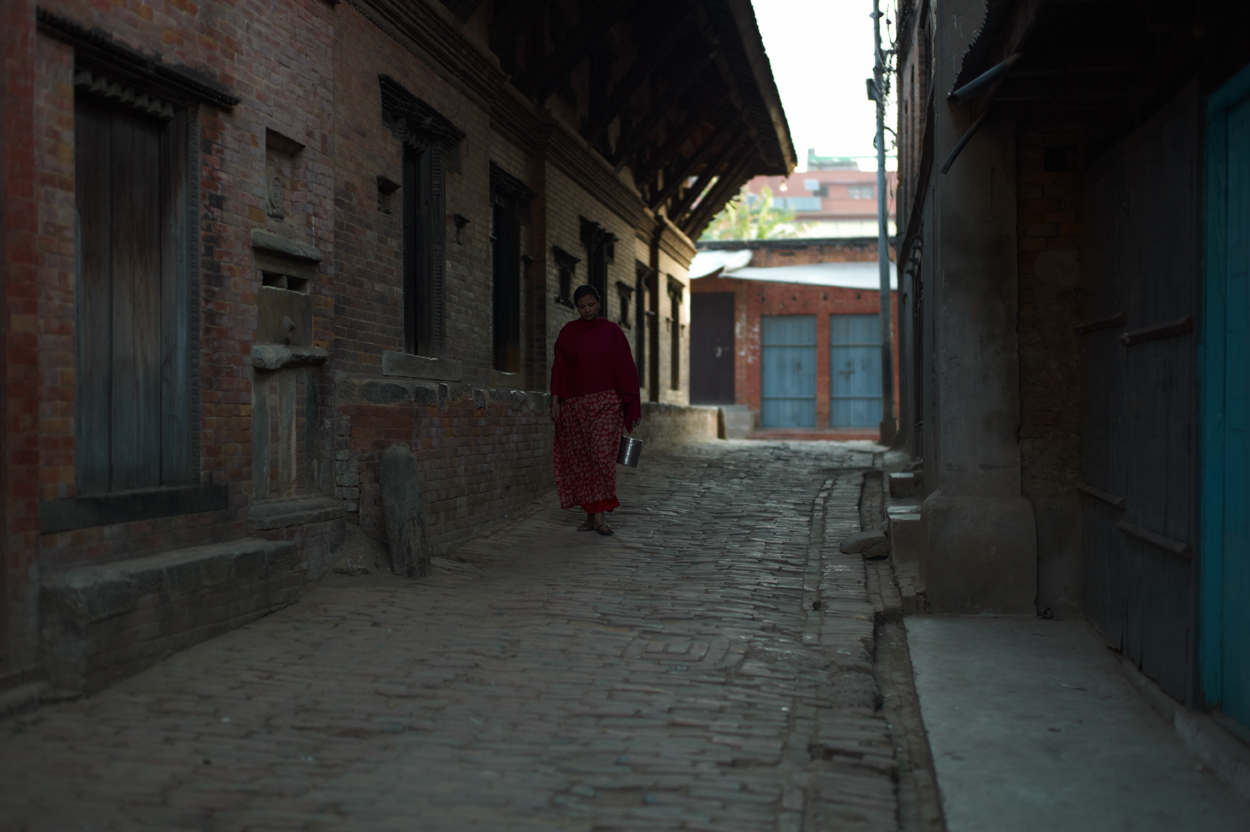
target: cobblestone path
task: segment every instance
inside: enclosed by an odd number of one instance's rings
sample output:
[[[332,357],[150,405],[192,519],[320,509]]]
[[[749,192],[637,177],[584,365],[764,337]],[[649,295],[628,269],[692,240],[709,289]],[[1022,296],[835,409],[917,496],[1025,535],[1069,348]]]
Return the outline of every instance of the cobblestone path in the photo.
[[[622,474],[615,538],[573,531],[581,516],[543,504],[463,546],[426,581],[335,576],[312,587],[297,605],[171,658],[89,699],[52,705],[0,723],[0,828],[26,830],[670,830],[895,830],[894,752],[871,668],[873,622],[860,559],[838,553],[837,540],[857,528],[856,501],[868,454],[834,443],[721,442],[687,446]]]

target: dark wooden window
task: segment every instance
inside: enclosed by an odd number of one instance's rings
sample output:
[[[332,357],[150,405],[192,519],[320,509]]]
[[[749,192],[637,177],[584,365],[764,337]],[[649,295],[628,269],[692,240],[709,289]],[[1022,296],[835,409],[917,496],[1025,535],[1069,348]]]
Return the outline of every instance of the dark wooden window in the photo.
[[[507,372],[519,372],[521,361],[520,346],[521,303],[519,234],[516,213],[498,203],[493,206],[493,226],[492,247],[494,368]]]
[[[447,170],[460,173],[459,145],[465,134],[452,123],[389,76],[380,75],[383,123],[403,144],[403,160],[404,302],[403,309],[405,350],[409,353],[441,358],[444,345],[444,288],[446,220],[445,179]]]
[[[581,216],[581,239],[587,254],[587,283],[597,289],[605,307],[603,314],[607,315],[609,263],[614,260],[614,249],[617,238],[600,224]]]
[[[670,355],[670,389],[676,390],[680,389],[681,375],[681,334],[680,311],[683,294],[683,286],[669,275],[668,282],[668,290],[671,302]]]
[[[405,351],[412,354],[436,355],[436,313],[434,275],[434,234],[443,228],[443,216],[435,214],[432,161],[431,149],[405,145],[403,159],[403,279]]]
[[[84,495],[188,484],[193,476],[190,338],[186,244],[187,114],[144,97],[146,108],[114,105],[80,90],[75,97],[75,191],[78,229],[76,327],[77,392],[75,461],[78,493]]]
[[[630,315],[631,311],[631,299],[634,291],[634,287],[622,281],[617,281],[616,285],[620,309],[617,323],[624,329],[631,329]]]
[[[647,336],[649,313],[647,307],[647,296],[649,280],[653,272],[651,268],[641,261],[635,261],[635,317],[636,323],[634,355],[640,382],[645,389],[647,374]]]
[[[495,369],[507,372],[519,372],[521,368],[522,290],[521,225],[529,223],[529,205],[536,194],[519,179],[492,162],[490,166],[490,184],[492,208],[493,361]]]
[[[581,259],[556,246],[553,250],[553,257],[557,270],[558,281],[555,302],[573,308],[572,293],[575,289],[576,275],[576,267]]]

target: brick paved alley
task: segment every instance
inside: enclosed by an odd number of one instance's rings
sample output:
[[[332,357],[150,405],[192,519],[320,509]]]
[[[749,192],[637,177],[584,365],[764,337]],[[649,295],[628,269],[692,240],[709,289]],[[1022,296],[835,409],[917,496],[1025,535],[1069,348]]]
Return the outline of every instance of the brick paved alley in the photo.
[[[870,660],[874,624],[859,557],[839,554],[836,542],[856,528],[861,469],[871,464],[871,453],[835,443],[720,442],[689,445],[623,472],[615,538],[574,532],[579,517],[542,500],[458,550],[427,580],[335,576],[309,589],[297,605],[182,653],[89,699],[53,704],[0,723],[0,816],[5,830],[265,829],[440,830],[490,829],[883,830],[895,829],[894,754]]]

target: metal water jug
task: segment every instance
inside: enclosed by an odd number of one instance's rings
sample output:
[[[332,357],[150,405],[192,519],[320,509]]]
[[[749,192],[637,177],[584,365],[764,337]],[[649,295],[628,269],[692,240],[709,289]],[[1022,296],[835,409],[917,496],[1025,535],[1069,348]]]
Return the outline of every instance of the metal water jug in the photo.
[[[617,461],[618,464],[636,468],[638,466],[643,444],[643,440],[626,435],[622,435],[619,447]]]

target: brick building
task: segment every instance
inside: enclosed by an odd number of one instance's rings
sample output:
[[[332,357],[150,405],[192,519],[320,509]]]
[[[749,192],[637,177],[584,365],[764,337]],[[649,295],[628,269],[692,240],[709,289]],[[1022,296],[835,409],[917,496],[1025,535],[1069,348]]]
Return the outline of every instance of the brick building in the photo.
[[[880,294],[876,239],[866,238],[833,239],[699,242],[700,254],[691,265],[692,318],[691,363],[695,373],[690,396],[695,404],[733,404],[750,409],[752,425],[765,432],[794,431],[794,435],[878,439],[881,416]],[[894,389],[898,389],[897,327],[892,328]],[[776,329],[776,337],[798,334],[803,344],[781,347],[771,332]],[[897,320],[897,292],[892,292],[893,316]],[[780,400],[792,400],[792,405],[780,406]]]
[[[350,526],[381,538],[378,455],[393,442],[409,443],[419,461],[430,548],[441,553],[551,485],[546,385],[552,342],[574,312],[569,293],[579,282],[595,283],[634,344],[648,401],[644,435],[672,439],[706,430],[707,413],[689,409],[685,349],[668,350],[664,326],[685,338],[692,239],[751,175],[792,171],[795,157],[749,4],[740,0],[693,3],[251,0],[214,2],[15,0],[4,6],[2,219],[4,362],[3,541],[0,687],[45,682],[68,689],[95,688],[162,655],[295,599],[301,583],[326,571],[332,550]]]
[[[1187,707],[1250,725],[1250,617],[1242,600],[1250,589],[1250,537],[1244,533],[1247,497],[1245,342],[1247,249],[1250,62],[1245,4],[1218,1],[1197,6],[1102,2],[1081,3],[909,0],[900,4],[899,90],[900,437],[921,473],[922,502],[911,539],[933,611],[1083,616],[1153,685]]]
[[[814,158],[809,150],[808,170],[786,176],[762,176],[754,178],[747,184],[748,194],[755,195],[766,187],[772,195],[774,207],[795,212],[795,221],[781,226],[792,230],[797,237],[814,239],[875,237],[877,229],[877,195],[876,172],[860,170],[855,160],[847,160],[836,166],[827,164],[813,169]],[[895,197],[898,172],[886,170],[887,223],[889,236],[895,235]]]

